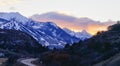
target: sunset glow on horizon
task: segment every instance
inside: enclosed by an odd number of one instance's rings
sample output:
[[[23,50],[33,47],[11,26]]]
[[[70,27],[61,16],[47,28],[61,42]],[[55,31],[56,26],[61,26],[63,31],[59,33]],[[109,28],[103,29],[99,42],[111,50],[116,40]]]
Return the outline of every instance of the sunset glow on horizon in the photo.
[[[110,25],[102,25],[104,26],[96,25],[90,25],[86,27],[88,28],[85,29],[82,27],[81,26],[70,23],[66,22],[63,20],[56,20],[52,19],[54,20],[48,19],[38,19],[40,20],[35,20],[41,22],[46,22],[50,21],[51,22],[55,22],[59,27],[63,28],[67,28],[73,31],[78,32],[82,32],[80,31],[85,30],[89,33],[93,35],[94,35],[99,31],[106,31],[108,26]]]
[[[0,0],[0,12],[18,12],[27,17],[29,17],[36,14],[42,14],[50,12],[55,12],[59,13],[63,15],[63,17],[59,17],[63,19],[64,19],[64,15],[67,15],[69,18],[69,16],[73,16],[73,17],[68,19],[68,21],[62,20],[53,20],[49,19],[41,20],[40,18],[40,21],[50,21],[54,22],[59,26],[62,28],[66,27],[65,26],[70,29],[76,32],[78,32],[84,30],[84,29],[88,31],[87,32],[91,33],[92,35],[96,33],[97,31],[106,30],[109,25],[113,24],[111,21],[111,24],[107,24],[101,25],[103,24],[99,22],[105,22],[109,20],[111,20],[116,21],[120,19],[120,13],[119,15],[120,9],[120,8],[117,7],[120,6],[119,1],[120,3],[120,0],[73,0],[75,1],[71,0]],[[96,24],[95,22],[87,21],[92,23],[90,23],[90,24],[86,22],[84,24],[81,19],[79,24],[79,20],[73,18],[89,18],[96,21]],[[73,20],[72,19],[76,21],[71,21],[69,20]],[[54,16],[57,18],[60,18],[58,17]],[[72,23],[75,22],[77,23]],[[70,24],[69,22],[70,21]]]

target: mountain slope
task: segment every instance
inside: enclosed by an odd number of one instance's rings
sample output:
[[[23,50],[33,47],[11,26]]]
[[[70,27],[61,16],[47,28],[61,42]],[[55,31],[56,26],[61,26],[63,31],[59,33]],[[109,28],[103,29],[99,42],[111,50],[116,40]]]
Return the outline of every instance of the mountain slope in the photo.
[[[120,53],[117,54],[110,58],[106,60],[96,64],[93,66],[119,66],[120,65],[119,61],[120,63]]]
[[[7,50],[18,53],[24,53],[22,54],[29,53],[40,53],[46,50],[43,46],[42,48],[42,44],[41,46],[36,40],[26,33],[19,31],[15,30],[1,29],[0,30],[0,48],[6,50]]]

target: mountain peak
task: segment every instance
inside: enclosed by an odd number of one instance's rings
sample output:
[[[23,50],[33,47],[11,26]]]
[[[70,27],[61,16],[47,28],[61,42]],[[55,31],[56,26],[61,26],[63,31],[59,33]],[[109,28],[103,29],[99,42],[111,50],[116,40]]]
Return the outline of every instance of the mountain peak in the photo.
[[[74,36],[81,39],[82,40],[86,40],[84,39],[89,38],[93,36],[86,31],[87,30],[82,30],[81,32],[77,32],[71,31],[71,30],[67,28],[63,28],[64,31],[72,36]]]
[[[47,22],[45,23],[53,26],[57,28],[59,27],[54,23],[52,22]]]
[[[87,31],[83,29],[81,32],[82,33],[89,33]]]
[[[1,14],[0,12],[0,18],[8,20],[14,19],[19,22],[27,22],[29,20],[27,18],[23,16],[18,12],[12,12],[6,13],[2,12]]]
[[[17,16],[23,16],[18,12],[6,12],[8,13],[4,12],[1,12],[0,15],[0,17],[7,15],[10,15],[7,17],[14,16],[14,17]]]

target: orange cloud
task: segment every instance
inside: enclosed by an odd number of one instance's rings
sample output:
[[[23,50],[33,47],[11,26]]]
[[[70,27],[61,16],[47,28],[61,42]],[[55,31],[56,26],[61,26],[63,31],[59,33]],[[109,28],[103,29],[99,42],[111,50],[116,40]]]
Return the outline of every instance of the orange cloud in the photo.
[[[32,19],[38,21],[43,22],[47,22],[48,21],[56,23],[56,24],[62,28],[64,28],[64,27],[72,30],[76,32],[81,32],[79,31],[85,30],[91,34],[93,35],[97,33],[98,31],[102,31],[103,30],[104,31],[108,29],[106,28],[110,25],[114,24],[116,22],[110,21],[105,23],[104,21],[104,23],[97,21],[92,20],[88,18],[78,18],[71,16],[66,15],[64,14],[60,14],[52,12],[53,13],[49,13],[40,15],[35,15],[31,17]]]
[[[93,35],[97,33],[99,31],[106,31],[108,26],[104,25],[89,25],[86,30]]]
[[[79,32],[83,30],[84,28],[79,25],[80,24],[76,25],[78,24],[73,24],[65,21],[63,20],[57,20],[45,19],[46,18],[42,19],[36,20],[42,22],[47,22],[48,21],[56,23],[56,24],[62,28],[66,28],[65,27],[72,30],[76,32]],[[108,25],[98,25],[92,24],[94,25],[89,25],[84,29],[88,31],[86,32],[88,32],[93,35],[97,33],[97,31],[100,31],[105,30],[103,31],[107,30]]]

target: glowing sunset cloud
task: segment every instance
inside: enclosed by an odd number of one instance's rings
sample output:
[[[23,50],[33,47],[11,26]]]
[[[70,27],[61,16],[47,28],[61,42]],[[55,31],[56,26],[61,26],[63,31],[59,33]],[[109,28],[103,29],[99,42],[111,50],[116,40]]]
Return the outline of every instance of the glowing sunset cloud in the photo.
[[[108,26],[106,25],[89,25],[86,30],[93,35],[97,33],[99,31],[106,31]]]
[[[48,21],[56,23],[56,24],[62,28],[67,28],[72,30],[76,32],[81,32],[79,31],[85,30],[91,34],[93,35],[97,33],[99,31],[104,31],[108,29],[106,28],[110,25],[114,24],[116,22],[112,21],[104,22],[103,23],[101,22],[92,20],[88,18],[77,18],[69,15],[63,14],[61,14],[57,12],[48,12],[50,13],[40,14],[42,15],[37,15],[37,14],[31,17],[32,19],[38,21],[43,22],[47,22]]]

